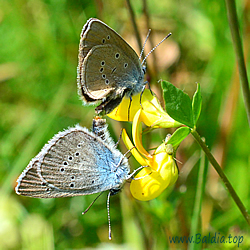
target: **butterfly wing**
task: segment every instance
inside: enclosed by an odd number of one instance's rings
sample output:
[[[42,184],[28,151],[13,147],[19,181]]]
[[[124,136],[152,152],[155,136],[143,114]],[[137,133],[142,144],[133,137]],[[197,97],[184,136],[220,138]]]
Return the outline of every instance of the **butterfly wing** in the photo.
[[[78,82],[79,94],[86,103],[96,103],[96,101],[100,100],[104,101],[106,97],[109,99],[104,105],[114,99],[121,99],[118,101],[113,102],[117,107],[124,95],[124,91],[129,92],[129,96],[135,93],[140,92],[144,84],[143,79],[144,74],[138,57],[136,53],[126,42],[121,36],[112,29],[98,19],[90,19],[83,28],[80,42],[79,51]]]
[[[131,59],[135,61],[139,61],[138,55],[136,53],[130,45],[115,31],[103,22],[95,18],[90,18],[84,26],[81,33],[80,45],[79,46],[79,63],[82,64],[84,59],[92,48],[98,45],[102,45],[109,44],[114,45],[122,50],[127,57],[132,57]]]
[[[123,154],[115,153],[100,139],[96,135],[77,125],[77,127],[69,129],[54,136],[44,147],[41,151],[30,163],[18,179],[16,189],[17,194],[33,197],[44,198],[50,198],[83,195],[91,194],[111,189],[116,186],[114,170]]]

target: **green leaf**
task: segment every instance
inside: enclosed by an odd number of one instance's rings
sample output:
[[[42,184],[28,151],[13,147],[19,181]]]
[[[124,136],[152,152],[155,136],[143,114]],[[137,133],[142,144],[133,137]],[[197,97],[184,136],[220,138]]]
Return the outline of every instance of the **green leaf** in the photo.
[[[195,93],[194,94],[192,102],[192,107],[194,123],[196,125],[197,122],[200,115],[202,104],[202,99],[200,90],[200,86],[198,82],[197,85],[197,89]]]
[[[188,136],[191,131],[191,129],[187,127],[181,127],[179,128],[175,131],[167,142],[167,144],[172,144],[175,149],[176,149],[183,140]]]
[[[168,114],[175,120],[189,127],[193,128],[194,126],[192,107],[191,101],[188,95],[170,83],[163,80],[162,84],[163,94],[165,102],[165,107]]]

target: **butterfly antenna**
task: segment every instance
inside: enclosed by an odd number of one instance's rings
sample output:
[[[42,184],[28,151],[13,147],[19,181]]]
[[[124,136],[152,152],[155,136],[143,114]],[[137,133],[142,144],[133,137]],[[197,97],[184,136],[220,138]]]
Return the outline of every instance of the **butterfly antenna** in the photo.
[[[141,64],[142,65],[143,65],[148,56],[155,50],[158,46],[170,36],[173,34],[171,33],[170,32],[167,36],[162,39],[162,41],[157,44],[146,56],[143,60]]]
[[[83,213],[82,211],[82,215],[86,214],[88,211],[99,197],[104,193],[102,191],[94,200],[88,207]]]
[[[150,28],[147,34],[146,38],[143,45],[139,58],[141,60],[142,55],[144,51],[146,43],[148,39],[151,32],[151,30]]]
[[[109,208],[110,200],[110,196],[111,192],[108,193],[107,202],[107,207],[108,219],[109,233],[109,240],[111,240],[111,227],[110,212]]]

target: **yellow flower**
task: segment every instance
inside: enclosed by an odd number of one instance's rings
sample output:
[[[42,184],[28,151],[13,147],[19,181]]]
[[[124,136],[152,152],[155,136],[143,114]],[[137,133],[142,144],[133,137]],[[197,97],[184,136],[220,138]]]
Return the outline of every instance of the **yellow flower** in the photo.
[[[132,149],[131,152],[138,162],[143,166],[145,166],[135,177],[131,182],[130,186],[130,190],[133,197],[139,200],[143,201],[147,201],[155,198],[161,194],[167,187],[175,183],[178,177],[178,170],[175,162],[173,156],[173,149],[170,144],[167,144],[164,142],[156,149],[153,155],[145,154],[141,155],[139,151],[135,148]],[[128,136],[125,130],[123,130],[123,140],[127,148],[132,148],[133,145]]]
[[[132,97],[132,103],[129,98],[123,98],[121,104],[111,112],[108,116],[113,119],[120,121],[133,121],[132,126],[132,134],[134,146],[124,129],[122,134],[124,143],[128,149],[131,149],[131,152],[137,161],[143,166],[145,166],[135,177],[132,181],[130,187],[131,192],[134,197],[139,200],[145,201],[153,199],[160,195],[165,189],[176,181],[178,176],[178,170],[173,157],[173,147],[165,142],[156,149],[153,155],[149,154],[144,148],[142,144],[142,123],[151,128],[161,128],[177,127],[181,125],[181,124],[172,119],[163,109],[159,103],[158,99],[153,95],[150,90],[146,89],[143,93],[142,98],[140,93]],[[129,117],[127,116],[129,111]]]
[[[124,98],[119,106],[115,108],[112,112],[107,115],[114,120],[123,121],[133,121],[136,114],[141,109],[141,120],[149,127],[160,128],[158,127],[166,128],[173,127],[177,127],[181,125],[181,124],[177,122],[168,115],[163,109],[159,103],[158,99],[153,95],[149,89],[145,89],[142,95],[141,102],[140,99],[141,93],[133,96],[131,104],[129,98]],[[129,120],[128,117],[128,112],[129,114]]]
[[[134,180],[131,181],[130,188],[131,193],[133,196],[135,198],[142,201],[146,201],[151,200],[157,197],[169,186],[175,183],[178,177],[178,170],[175,162],[172,155],[165,152],[153,155],[154,168],[157,166],[157,170],[150,168],[144,168],[136,175]]]

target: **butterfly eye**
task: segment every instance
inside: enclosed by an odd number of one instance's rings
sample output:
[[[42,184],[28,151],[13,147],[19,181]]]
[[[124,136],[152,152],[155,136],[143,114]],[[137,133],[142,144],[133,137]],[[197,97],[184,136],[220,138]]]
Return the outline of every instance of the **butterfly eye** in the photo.
[[[68,162],[65,161],[63,164],[66,166],[67,164],[68,166]]]
[[[106,41],[106,39],[104,37],[102,40],[103,45]]]
[[[120,56],[120,54],[118,53],[117,54],[116,52],[115,57],[117,60]]]
[[[104,66],[105,65],[105,61],[101,61],[101,65]]]
[[[128,64],[129,63],[125,63],[124,66],[124,68],[127,68]]]
[[[107,40],[111,39],[110,38],[109,34],[107,37]]]
[[[104,68],[102,66],[100,69],[101,74],[103,72]]]
[[[66,170],[63,168],[61,168],[60,171],[63,172]]]

